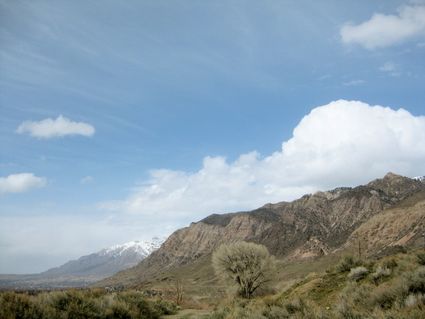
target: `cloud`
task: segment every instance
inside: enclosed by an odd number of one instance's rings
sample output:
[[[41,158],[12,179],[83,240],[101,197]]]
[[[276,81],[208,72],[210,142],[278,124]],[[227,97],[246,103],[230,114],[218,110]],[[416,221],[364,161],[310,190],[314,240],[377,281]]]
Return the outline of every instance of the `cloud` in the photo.
[[[93,182],[94,180],[95,179],[91,176],[86,176],[84,177],[80,180],[81,185],[82,184],[89,184]]]
[[[39,121],[26,121],[19,125],[16,132],[22,134],[27,133],[31,136],[44,139],[67,136],[68,135],[75,135],[92,136],[95,132],[95,128],[91,125],[87,123],[81,122],[75,122],[61,115],[55,119],[49,118]]]
[[[232,162],[221,156],[208,156],[204,158],[200,169],[192,172],[163,169],[151,171],[149,179],[138,185],[125,197],[99,204],[100,211],[88,214],[58,214],[47,216],[0,216],[0,243],[3,257],[0,261],[0,272],[20,272],[41,271],[82,255],[93,252],[110,245],[134,239],[148,239],[156,235],[167,235],[178,228],[205,217],[209,214],[252,209],[266,203],[294,199],[304,194],[345,185],[350,186],[361,184],[391,171],[410,176],[423,176],[425,169],[425,116],[415,116],[403,109],[397,110],[381,106],[373,106],[357,101],[338,100],[315,108],[300,121],[293,131],[292,137],[282,143],[282,148],[265,157],[254,151],[241,155]]]
[[[396,67],[394,63],[390,62],[387,62],[379,68],[380,71],[385,72],[392,72],[396,70]]]
[[[407,40],[418,36],[425,35],[425,5],[416,5],[414,6],[404,6],[399,9],[397,15],[387,15],[378,13],[373,15],[370,19],[357,25],[347,24],[341,28],[340,33],[343,43],[348,44],[358,44],[370,50],[387,47],[398,44]]]
[[[19,193],[28,191],[35,188],[40,188],[45,186],[47,182],[44,177],[38,177],[31,173],[21,173],[19,174],[12,174],[5,177],[0,177],[0,194],[11,193]]]
[[[391,62],[386,62],[386,63],[382,65],[379,69],[379,70],[388,74],[392,76],[400,76],[401,74],[401,73],[398,66]]]
[[[350,80],[352,81],[344,82],[343,85],[346,86],[358,86],[363,84],[366,82],[363,80]]]
[[[294,199],[306,193],[341,186],[357,185],[382,176],[389,170],[410,176],[423,175],[425,158],[425,116],[414,116],[404,109],[395,110],[388,107],[370,105],[357,101],[338,100],[314,109],[300,121],[293,131],[293,136],[282,144],[282,149],[264,158],[255,151],[240,155],[233,163],[220,156],[204,158],[201,169],[194,172],[177,171],[164,169],[151,171],[149,180],[138,186],[124,199],[101,203],[100,208],[120,212],[125,212],[141,216],[146,223],[189,222],[203,217],[210,213],[252,209],[268,202],[275,202]]]

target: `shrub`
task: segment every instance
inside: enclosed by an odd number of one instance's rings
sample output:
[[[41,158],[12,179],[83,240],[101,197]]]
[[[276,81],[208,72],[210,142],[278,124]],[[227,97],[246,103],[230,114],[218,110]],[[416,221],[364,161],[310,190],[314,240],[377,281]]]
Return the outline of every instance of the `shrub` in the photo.
[[[161,314],[167,315],[171,315],[177,313],[177,305],[173,303],[163,300],[158,300],[154,302],[153,306],[156,311],[157,312]]]
[[[62,292],[44,292],[36,294],[32,294],[11,292],[0,293],[0,319],[7,319],[97,319],[137,319],[141,318],[148,319],[154,319],[159,318],[164,314],[171,314],[175,312],[176,307],[173,303],[164,301],[152,301],[146,300],[141,292],[131,291],[109,294],[101,290],[70,290]]]
[[[372,301],[371,299],[372,304],[377,306],[383,309],[390,309],[393,305],[394,303],[400,295],[396,288],[395,290],[393,287],[380,285],[374,292],[372,296]]]
[[[409,294],[406,299],[405,301],[405,305],[408,307],[412,307],[417,305],[420,304],[425,304],[425,295],[423,294]]]
[[[133,317],[130,310],[129,306],[124,302],[120,301],[116,301],[106,310],[106,314],[105,315],[106,319],[132,319]]]
[[[290,315],[286,309],[284,308],[273,305],[265,309],[263,313],[264,316],[269,319],[283,319],[290,318]]]
[[[212,259],[214,269],[217,275],[232,286],[236,286],[240,295],[245,298],[251,298],[258,288],[263,288],[270,282],[274,274],[275,266],[275,261],[273,256],[271,256],[265,246],[246,242],[237,242],[229,245],[221,245],[214,253]]]
[[[353,268],[361,265],[361,262],[357,259],[352,256],[348,255],[349,256],[344,256],[336,266],[336,271],[340,273],[347,272],[351,270]]]
[[[391,259],[387,259],[383,261],[382,266],[383,268],[387,268],[391,270],[392,270],[398,266],[398,265],[397,261],[393,258],[389,258]]]
[[[368,269],[362,266],[358,266],[360,267],[353,268],[351,269],[349,274],[346,276],[351,280],[358,281],[366,277],[366,276],[369,272]]]
[[[0,318],[5,319],[12,319],[16,318],[27,319],[43,319],[43,314],[42,310],[38,304],[33,301],[31,297],[26,294],[21,294],[10,292],[1,295],[0,300]]]
[[[415,270],[411,276],[409,276],[408,281],[408,291],[411,293],[425,293],[425,267],[423,266]]]
[[[350,318],[350,313],[354,319],[356,317],[357,312],[353,310],[354,308],[367,309],[370,305],[370,296],[371,286],[367,284],[360,285],[355,282],[349,282],[346,286],[342,291],[339,296],[339,302],[337,305],[337,312],[344,318]]]
[[[421,252],[423,253],[419,253],[415,256],[417,256],[418,263],[421,265],[425,265],[425,252]]]
[[[375,284],[378,284],[382,279],[391,275],[391,269],[380,266],[378,266],[374,273],[371,274],[372,279]]]

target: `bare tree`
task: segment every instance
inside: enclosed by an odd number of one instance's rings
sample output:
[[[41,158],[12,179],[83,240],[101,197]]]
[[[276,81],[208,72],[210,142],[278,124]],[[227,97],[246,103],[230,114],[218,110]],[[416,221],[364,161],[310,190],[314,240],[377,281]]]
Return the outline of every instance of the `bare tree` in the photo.
[[[264,287],[270,282],[273,277],[275,268],[275,259],[269,253],[265,246],[241,241],[234,243],[221,245],[214,253],[212,259],[215,273],[231,285],[235,285],[238,289],[239,294],[243,297],[247,298],[251,298],[255,291],[260,287]]]
[[[175,284],[175,295],[176,303],[177,305],[181,305],[183,300],[183,287],[182,282],[178,279],[176,279]]]

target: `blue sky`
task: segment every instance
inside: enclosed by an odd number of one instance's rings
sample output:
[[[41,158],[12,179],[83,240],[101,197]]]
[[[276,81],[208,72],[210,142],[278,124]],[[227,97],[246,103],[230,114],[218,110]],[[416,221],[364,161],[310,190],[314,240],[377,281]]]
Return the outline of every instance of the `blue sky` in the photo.
[[[152,1],[6,1],[0,1],[0,267],[2,273],[36,272],[113,244],[167,234],[210,213],[254,208],[268,201],[291,200],[306,192],[366,182],[391,170],[410,176],[425,174],[425,28],[424,1],[414,1]],[[46,119],[43,136],[33,130]],[[81,132],[81,125],[93,129],[91,133]],[[340,166],[355,157],[350,167]]]

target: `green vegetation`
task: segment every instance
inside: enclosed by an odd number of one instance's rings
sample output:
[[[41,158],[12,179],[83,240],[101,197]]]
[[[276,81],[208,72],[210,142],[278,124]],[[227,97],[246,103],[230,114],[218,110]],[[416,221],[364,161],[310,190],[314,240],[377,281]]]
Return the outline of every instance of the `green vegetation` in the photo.
[[[425,312],[425,268],[420,258],[425,252],[421,251],[416,253],[403,253],[375,260],[358,260],[349,256],[343,257],[339,263],[322,274],[311,274],[276,295],[251,299],[236,299],[223,304],[216,309],[208,318],[213,319],[223,319],[254,318],[258,319],[307,318],[315,319],[322,318],[361,319],[366,318],[375,319],[394,318],[407,319],[424,318]]]
[[[235,243],[221,245],[214,253],[212,258],[213,266],[217,275],[220,277],[232,287],[235,286],[239,295],[245,298],[251,298],[258,288],[264,288],[271,280],[275,271],[275,262],[274,257],[270,255],[266,247],[262,245],[240,241]]]
[[[121,319],[151,319],[160,318],[162,315],[175,313],[177,309],[174,304],[163,300],[147,300],[142,292],[134,291],[129,291],[114,293],[107,293],[101,289],[93,290],[73,290],[49,292],[31,293],[5,292],[0,293],[0,318],[5,319],[89,319],[110,319],[114,318]]]

